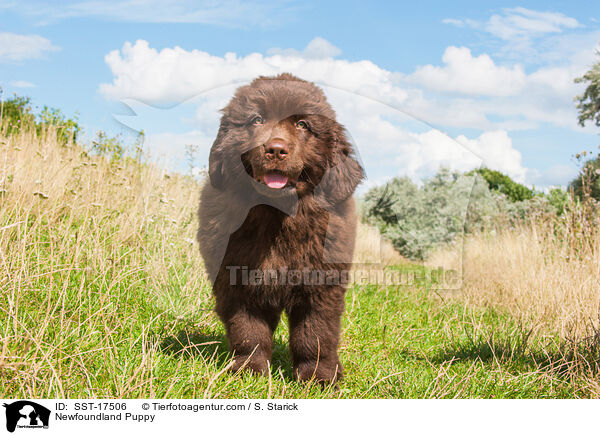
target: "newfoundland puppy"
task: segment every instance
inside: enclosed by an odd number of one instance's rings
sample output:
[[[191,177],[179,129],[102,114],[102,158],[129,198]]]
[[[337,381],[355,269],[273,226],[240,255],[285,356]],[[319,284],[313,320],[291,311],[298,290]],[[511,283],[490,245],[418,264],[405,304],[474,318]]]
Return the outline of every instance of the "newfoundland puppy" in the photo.
[[[210,152],[209,163],[209,179],[201,193],[198,240],[216,300],[216,311],[225,326],[234,361],[232,370],[247,369],[264,375],[268,370],[273,348],[273,335],[284,309],[289,320],[290,336],[289,342],[295,379],[333,382],[341,378],[342,369],[337,352],[345,291],[354,247],[356,220],[353,192],[365,175],[356,155],[323,92],[313,84],[288,74],[282,74],[275,77],[259,77],[247,86],[240,87],[222,113],[219,131]]]

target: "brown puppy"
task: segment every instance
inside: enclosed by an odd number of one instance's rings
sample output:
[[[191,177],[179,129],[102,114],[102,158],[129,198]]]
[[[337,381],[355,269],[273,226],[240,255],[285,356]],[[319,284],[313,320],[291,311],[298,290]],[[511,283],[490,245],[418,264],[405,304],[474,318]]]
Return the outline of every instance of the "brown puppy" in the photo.
[[[335,381],[341,377],[342,369],[337,353],[346,281],[354,247],[356,219],[352,194],[364,176],[363,170],[322,91],[313,84],[286,73],[275,77],[260,77],[247,86],[239,88],[230,102],[224,109],[218,134],[210,153],[209,169],[210,183],[206,183],[201,194],[198,240],[216,299],[216,311],[225,325],[230,346],[235,358],[234,371],[242,367],[265,374],[273,350],[273,335],[283,310],[288,314],[294,376],[301,380]]]

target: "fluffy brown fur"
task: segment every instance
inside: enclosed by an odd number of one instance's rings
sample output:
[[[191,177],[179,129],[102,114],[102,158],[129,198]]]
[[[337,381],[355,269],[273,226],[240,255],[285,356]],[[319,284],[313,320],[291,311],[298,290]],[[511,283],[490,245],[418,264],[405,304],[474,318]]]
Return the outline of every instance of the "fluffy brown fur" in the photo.
[[[288,314],[294,376],[301,380],[335,381],[341,377],[342,369],[337,353],[345,290],[342,273],[349,269],[354,246],[356,219],[352,194],[364,175],[343,130],[322,91],[313,84],[287,74],[274,77],[260,77],[247,86],[239,88],[230,102],[224,109],[218,134],[210,153],[209,170],[210,182],[203,188],[199,211],[200,225],[198,239],[216,299],[216,311],[226,327],[229,344],[235,359],[233,370],[243,368],[264,374],[268,369],[273,347],[273,334],[283,310]],[[271,271],[303,271],[300,280],[294,273],[287,275],[288,279],[267,279]],[[285,187],[275,187],[268,181],[275,177],[286,182]]]

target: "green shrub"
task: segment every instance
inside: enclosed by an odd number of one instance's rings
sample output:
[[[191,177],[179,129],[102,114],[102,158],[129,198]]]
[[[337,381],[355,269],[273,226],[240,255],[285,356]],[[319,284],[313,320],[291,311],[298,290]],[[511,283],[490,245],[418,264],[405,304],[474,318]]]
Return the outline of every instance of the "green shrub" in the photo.
[[[366,221],[378,227],[383,236],[391,241],[396,249],[403,255],[409,258],[424,259],[432,249],[442,244],[450,242],[465,231],[473,231],[489,225],[489,216],[497,215],[495,194],[490,191],[484,179],[478,175],[472,176],[451,172],[443,167],[435,176],[428,180],[420,188],[407,177],[395,177],[384,186],[371,189],[364,197],[364,217]]]
[[[31,101],[29,97],[21,97],[15,95],[1,104],[2,122],[2,126],[5,130],[5,134],[10,135],[15,134],[24,129],[33,128],[38,135],[50,127],[55,128],[57,136],[58,142],[63,145],[77,140],[77,136],[81,130],[76,116],[72,118],[68,118],[58,109],[50,108],[45,105],[43,109],[36,117],[31,106]]]
[[[568,207],[569,201],[569,196],[568,192],[558,187],[550,189],[546,197],[549,203],[554,209],[558,215],[562,215]]]
[[[573,180],[571,182],[569,186],[573,191],[574,195],[581,200],[585,200],[585,197],[590,197],[600,202],[600,156],[586,161],[582,161],[588,153],[580,153],[576,155],[576,159],[581,162],[581,169],[577,177]]]
[[[13,97],[3,102],[1,106],[2,118],[2,123],[4,127],[7,135],[13,134],[15,133],[25,126],[35,126],[35,117],[32,111],[29,97],[19,97],[15,95]]]
[[[513,202],[522,201],[530,199],[534,197],[534,191],[523,185],[512,180],[509,176],[505,175],[498,171],[487,169],[489,168],[482,168],[469,172],[468,175],[476,173],[482,176],[487,182],[490,189],[501,193],[507,196],[507,198]]]
[[[77,137],[81,130],[76,116],[73,118],[67,118],[59,109],[51,108],[45,105],[39,116],[38,128],[38,132],[50,126],[54,126],[57,130],[57,138],[60,144],[65,144],[71,141],[76,143]]]
[[[124,145],[120,134],[112,137],[108,136],[104,131],[98,131],[96,135],[96,139],[92,141],[92,151],[99,155],[104,156],[112,160],[120,160],[124,157],[126,149]]]
[[[554,189],[547,195],[542,194],[530,195],[518,187],[520,185],[497,171],[474,171],[462,174],[442,168],[437,174],[419,186],[406,177],[397,177],[389,181],[386,185],[369,190],[361,201],[362,216],[365,221],[378,227],[383,236],[391,241],[394,247],[405,257],[418,260],[425,259],[431,251],[440,246],[449,243],[464,234],[485,231],[495,228],[515,225],[528,219],[543,215],[555,215],[563,210],[568,198],[567,193],[559,189]],[[491,189],[489,179],[484,178],[484,174],[491,175],[500,183]],[[507,185],[512,196],[502,191]],[[514,200],[522,195],[525,200]]]

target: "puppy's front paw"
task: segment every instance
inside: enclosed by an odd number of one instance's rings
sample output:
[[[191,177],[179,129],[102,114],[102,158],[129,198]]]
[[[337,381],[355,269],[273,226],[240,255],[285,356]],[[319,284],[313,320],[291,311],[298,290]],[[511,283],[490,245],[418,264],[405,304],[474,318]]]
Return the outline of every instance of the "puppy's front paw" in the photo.
[[[310,361],[301,363],[294,367],[293,371],[294,373],[294,377],[299,381],[307,381],[314,380],[322,384],[334,383],[342,379],[342,367],[340,362],[337,360],[335,361]]]
[[[258,354],[251,355],[234,355],[234,363],[230,369],[231,372],[248,371],[265,376],[269,375],[268,374],[269,366],[269,361],[264,355]]]

